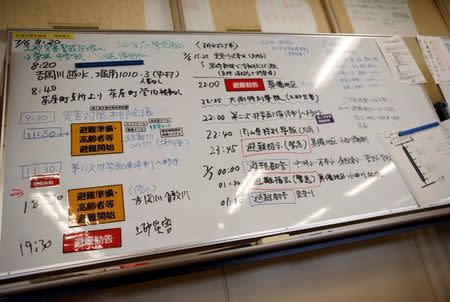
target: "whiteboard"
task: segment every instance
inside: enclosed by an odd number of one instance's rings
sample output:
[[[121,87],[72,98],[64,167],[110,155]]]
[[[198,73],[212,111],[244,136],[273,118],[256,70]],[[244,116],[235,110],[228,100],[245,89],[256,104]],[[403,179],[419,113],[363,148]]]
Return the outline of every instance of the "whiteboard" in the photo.
[[[253,34],[197,34],[23,31],[10,33],[10,43],[5,130],[2,135],[3,203],[0,270],[2,279],[144,254],[159,254],[170,251],[322,226],[414,210],[419,208],[375,134],[383,130],[407,128],[437,120],[422,86],[401,86],[396,83],[373,38],[353,36],[320,36]],[[124,60],[142,60],[144,65],[88,68],[75,68],[75,63]]]

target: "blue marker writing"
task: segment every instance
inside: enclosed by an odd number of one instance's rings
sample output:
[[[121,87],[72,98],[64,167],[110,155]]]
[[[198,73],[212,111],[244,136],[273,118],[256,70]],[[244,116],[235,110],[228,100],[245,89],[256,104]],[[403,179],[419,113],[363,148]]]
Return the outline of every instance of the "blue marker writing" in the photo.
[[[89,62],[75,63],[75,67],[78,68],[86,68],[103,67],[122,66],[141,65],[145,64],[143,60],[124,60],[122,61],[107,61],[93,62]]]

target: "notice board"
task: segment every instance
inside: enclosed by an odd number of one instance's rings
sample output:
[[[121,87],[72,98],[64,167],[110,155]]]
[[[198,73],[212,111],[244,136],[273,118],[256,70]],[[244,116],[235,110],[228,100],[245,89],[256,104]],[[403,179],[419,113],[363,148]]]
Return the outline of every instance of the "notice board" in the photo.
[[[435,121],[436,116],[422,86],[400,86],[395,80],[373,38],[353,36],[248,34],[206,34],[98,32],[10,31],[9,35],[5,114],[2,138],[2,213],[0,278],[4,279],[142,255],[150,255],[276,234],[397,213],[414,211],[419,208],[376,135],[382,130],[407,128]],[[75,63],[132,61],[144,64],[129,66],[76,68]]]

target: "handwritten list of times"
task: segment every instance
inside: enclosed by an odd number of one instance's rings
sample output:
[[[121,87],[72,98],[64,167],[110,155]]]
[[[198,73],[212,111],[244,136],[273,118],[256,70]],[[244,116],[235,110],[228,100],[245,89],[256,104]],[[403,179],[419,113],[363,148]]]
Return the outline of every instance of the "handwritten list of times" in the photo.
[[[432,115],[421,86],[397,86],[374,39],[350,37],[318,37],[255,35],[114,34],[90,33],[60,33],[18,32],[12,37],[7,121],[3,224],[1,242],[1,271],[32,270],[41,267],[101,259],[147,251],[154,252],[289,229],[295,229],[417,207],[375,134],[386,128],[403,128],[411,118],[419,124]],[[88,68],[75,68],[76,62],[143,60],[144,65]],[[407,119],[402,118],[402,108],[412,108]]]

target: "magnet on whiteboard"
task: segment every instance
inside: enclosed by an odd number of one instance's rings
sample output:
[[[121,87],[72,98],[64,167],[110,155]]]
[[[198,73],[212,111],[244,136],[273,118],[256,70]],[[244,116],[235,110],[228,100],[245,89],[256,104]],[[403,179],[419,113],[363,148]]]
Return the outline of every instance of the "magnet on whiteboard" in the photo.
[[[290,238],[290,235],[288,234],[282,234],[280,235],[272,236],[263,238],[257,241],[256,244],[259,245],[267,244],[272,243],[278,242],[286,240]]]

